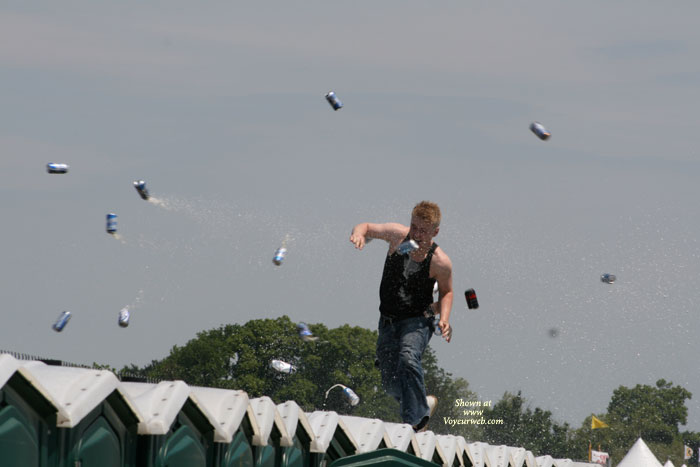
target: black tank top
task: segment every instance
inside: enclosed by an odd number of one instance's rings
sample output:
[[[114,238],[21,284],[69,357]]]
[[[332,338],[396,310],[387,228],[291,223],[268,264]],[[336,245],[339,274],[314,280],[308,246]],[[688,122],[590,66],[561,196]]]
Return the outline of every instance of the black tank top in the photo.
[[[423,315],[433,301],[433,291],[435,280],[429,277],[430,265],[433,254],[438,245],[433,242],[424,260],[419,263],[412,261],[409,254],[401,255],[396,251],[386,257],[380,288],[380,313],[386,317],[396,319],[410,318]],[[408,235],[404,240],[408,240]]]

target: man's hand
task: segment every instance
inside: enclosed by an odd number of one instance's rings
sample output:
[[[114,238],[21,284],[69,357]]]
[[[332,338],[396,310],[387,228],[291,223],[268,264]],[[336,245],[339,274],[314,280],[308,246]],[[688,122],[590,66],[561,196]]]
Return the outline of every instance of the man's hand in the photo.
[[[356,234],[353,230],[353,232],[350,237],[350,242],[354,244],[356,249],[362,250],[365,245],[367,242],[366,237],[363,235]]]
[[[452,329],[448,321],[444,321],[441,319],[438,324],[442,332],[442,337],[449,343],[451,339],[452,333]]]

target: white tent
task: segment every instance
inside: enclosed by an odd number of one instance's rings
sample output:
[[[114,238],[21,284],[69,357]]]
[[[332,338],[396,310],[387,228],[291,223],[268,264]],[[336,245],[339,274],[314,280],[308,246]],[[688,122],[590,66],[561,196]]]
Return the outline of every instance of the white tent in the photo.
[[[662,466],[665,467],[675,467],[673,463],[669,460],[667,460],[667,462]]]
[[[648,447],[640,437],[630,449],[625,456],[616,467],[663,467]]]

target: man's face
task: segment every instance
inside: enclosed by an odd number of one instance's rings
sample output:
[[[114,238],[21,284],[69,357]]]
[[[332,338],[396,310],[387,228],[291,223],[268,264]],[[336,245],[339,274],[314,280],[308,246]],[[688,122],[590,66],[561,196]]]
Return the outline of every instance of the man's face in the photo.
[[[420,247],[429,247],[432,243],[432,239],[438,233],[439,227],[436,227],[431,223],[420,218],[412,217],[409,233],[409,238],[414,240],[418,243]]]

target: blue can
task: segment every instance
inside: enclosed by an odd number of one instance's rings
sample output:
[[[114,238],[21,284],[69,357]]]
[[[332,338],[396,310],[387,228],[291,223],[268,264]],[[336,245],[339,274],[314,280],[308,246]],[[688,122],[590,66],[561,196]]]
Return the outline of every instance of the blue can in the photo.
[[[64,174],[68,172],[69,167],[67,164],[61,163],[48,163],[47,166],[47,172],[51,174]]]
[[[306,342],[311,342],[319,339],[313,335],[306,323],[301,322],[297,324],[297,329],[300,338]]]
[[[106,216],[106,229],[107,233],[111,234],[115,234],[117,231],[117,220],[116,222],[117,215],[113,213],[108,213]]]
[[[282,248],[277,249],[273,257],[273,263],[278,266],[281,265],[288,250],[284,247],[280,247]]]
[[[542,140],[548,140],[551,135],[551,134],[541,123],[537,122],[533,122],[530,126],[530,130],[539,138]]]
[[[601,275],[601,281],[605,283],[612,284],[616,281],[616,276],[613,274],[605,273]]]
[[[145,185],[145,181],[141,180],[137,180],[133,182],[135,188],[141,197],[142,199],[147,200],[150,198],[149,193]]]
[[[400,244],[397,248],[397,252],[402,255],[408,254],[412,251],[416,250],[420,247],[419,246],[414,240],[410,239]]]
[[[435,316],[433,321],[434,333],[434,335],[439,336],[443,335],[442,334],[442,331],[440,327],[439,326],[439,320],[440,320],[439,316]]]
[[[63,311],[56,322],[54,323],[53,328],[56,332],[61,332],[64,328],[70,319],[71,317],[71,313],[67,311]]]
[[[343,103],[339,100],[333,91],[329,91],[325,96],[327,100],[333,109],[336,111],[343,107]]]
[[[301,322],[297,324],[297,330],[299,334],[302,338],[306,336],[312,336],[312,333],[306,323]]]

